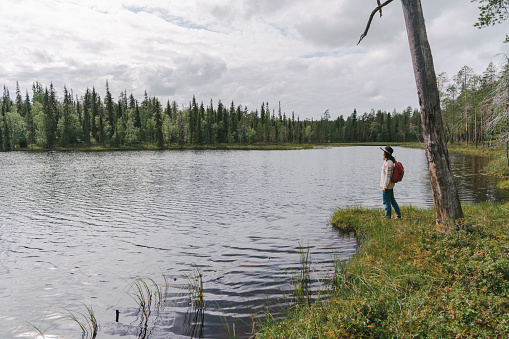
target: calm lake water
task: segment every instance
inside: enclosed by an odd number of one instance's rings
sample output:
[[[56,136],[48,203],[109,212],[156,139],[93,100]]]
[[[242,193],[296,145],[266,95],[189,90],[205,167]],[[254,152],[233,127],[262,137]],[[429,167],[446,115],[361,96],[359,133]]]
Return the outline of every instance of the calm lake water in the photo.
[[[77,338],[82,336],[77,324],[69,318],[71,312],[79,319],[86,310],[83,305],[91,306],[100,325],[99,338],[186,338],[190,337],[223,338],[234,332],[237,338],[249,337],[252,316],[257,317],[268,301],[275,307],[284,303],[283,296],[290,293],[292,276],[299,267],[302,247],[310,254],[314,288],[331,272],[333,258],[349,258],[356,249],[353,237],[342,237],[327,224],[331,214],[338,207],[357,205],[382,207],[379,174],[382,163],[379,147],[349,147],[290,151],[183,151],[0,153],[0,338],[37,338],[40,330],[48,338]],[[399,204],[425,207],[432,205],[424,151],[395,147],[395,154],[405,167],[405,178],[394,190]],[[473,202],[508,199],[495,189],[495,182],[478,171],[488,159],[452,155],[453,168],[459,184],[461,200]],[[147,332],[140,331],[140,316],[131,287],[135,277],[143,277],[150,285],[151,279],[163,290],[166,300],[164,309],[152,312]],[[188,305],[188,286],[195,267],[202,273],[206,310],[198,313]],[[162,273],[168,282],[166,287]]]

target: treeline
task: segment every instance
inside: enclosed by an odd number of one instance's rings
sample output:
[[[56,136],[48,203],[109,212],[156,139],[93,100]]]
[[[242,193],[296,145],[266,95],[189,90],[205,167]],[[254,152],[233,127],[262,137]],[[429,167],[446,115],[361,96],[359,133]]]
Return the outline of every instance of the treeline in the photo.
[[[441,97],[442,113],[447,139],[450,143],[459,142],[478,145],[480,143],[498,141],[508,143],[509,119],[509,58],[506,63],[497,68],[493,63],[489,64],[485,71],[480,74],[476,74],[473,69],[468,66],[464,66],[451,78],[445,73],[439,74],[437,78]]]
[[[422,131],[419,111],[410,107],[400,112],[373,111],[359,115],[355,109],[346,119],[342,115],[332,120],[328,110],[317,120],[295,118],[294,112],[289,116],[282,112],[280,104],[273,110],[266,101],[254,111],[232,102],[228,107],[221,102],[198,103],[194,96],[186,107],[179,106],[175,101],[162,104],[158,98],[145,95],[142,102],[123,91],[115,101],[106,82],[104,99],[94,88],[86,90],[85,95],[78,97],[65,87],[61,99],[52,84],[46,87],[36,81],[32,87],[32,98],[28,92],[22,95],[17,83],[14,100],[5,84],[1,104],[0,131],[0,150],[9,150],[36,146],[49,149],[60,147],[69,148],[96,145],[111,147],[152,145],[158,147],[193,145],[248,144],[279,144],[369,142],[406,142],[421,141]],[[507,121],[509,65],[504,65],[499,71],[491,64],[482,75],[476,75],[466,66],[455,76],[452,85],[444,72],[438,76],[444,123],[448,141],[472,143],[507,138]]]
[[[44,88],[40,82],[34,82],[32,89],[33,94],[31,99],[27,90],[23,97],[17,84],[15,99],[11,100],[8,88],[4,86],[2,102],[0,129],[0,147],[4,150],[34,146],[45,148],[66,147],[76,147],[85,145],[120,146],[130,146],[149,144],[159,147],[183,145],[321,143],[373,141],[387,142],[392,141],[416,141],[420,132],[420,118],[418,112],[409,108],[401,113],[372,112],[359,116],[355,110],[346,120],[341,116],[332,121],[327,110],[319,120],[301,120],[292,113],[291,117],[282,112],[279,104],[277,111],[271,110],[268,103],[262,103],[259,110],[250,111],[245,107],[231,103],[229,108],[220,101],[215,105],[212,100],[206,105],[193,97],[187,107],[180,107],[175,101],[162,104],[158,98],[145,95],[141,102],[123,91],[115,102],[106,82],[104,99],[100,96],[94,88],[90,89],[80,99],[64,86],[63,96],[60,100],[52,84]]]

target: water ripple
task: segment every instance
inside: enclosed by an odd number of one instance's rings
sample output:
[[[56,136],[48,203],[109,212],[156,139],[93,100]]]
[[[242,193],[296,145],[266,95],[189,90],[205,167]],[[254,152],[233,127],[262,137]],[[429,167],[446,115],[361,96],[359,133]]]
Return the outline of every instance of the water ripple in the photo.
[[[290,293],[292,273],[299,268],[302,248],[309,250],[313,269],[313,287],[331,272],[334,257],[349,258],[355,250],[355,239],[340,237],[327,223],[332,211],[339,206],[360,205],[382,207],[378,184],[381,161],[378,147],[353,147],[314,150],[264,152],[260,151],[238,152],[234,151],[96,152],[0,153],[0,179],[0,250],[1,268],[0,295],[4,315],[0,316],[0,337],[24,336],[34,330],[25,326],[27,322],[46,325],[48,337],[73,338],[80,332],[65,322],[67,309],[83,302],[92,303],[102,326],[101,338],[136,335],[136,307],[129,303],[126,288],[130,276],[157,277],[164,273],[171,283],[167,297],[169,303],[158,321],[152,338],[167,338],[170,333],[181,335],[190,330],[181,322],[189,316],[186,285],[194,267],[199,267],[203,273],[204,293],[208,304],[201,329],[210,337],[225,337],[224,321],[237,324],[239,331],[249,332],[250,328],[242,325],[259,312],[269,299],[275,307],[284,305],[285,293]],[[405,163],[405,180],[397,186],[396,195],[401,205],[432,206],[424,151],[395,148],[399,159]],[[470,170],[478,165],[454,156],[462,201],[499,199],[498,193],[488,178]],[[123,320],[119,323],[112,322],[116,310],[121,310]]]

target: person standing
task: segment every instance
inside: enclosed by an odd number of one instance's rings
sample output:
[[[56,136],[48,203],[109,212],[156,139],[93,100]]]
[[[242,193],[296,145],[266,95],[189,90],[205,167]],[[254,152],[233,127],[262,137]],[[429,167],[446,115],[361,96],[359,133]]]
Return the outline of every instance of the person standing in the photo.
[[[401,214],[398,203],[396,201],[394,195],[394,190],[395,183],[391,180],[394,169],[396,162],[395,158],[393,156],[393,150],[389,145],[384,148],[380,148],[383,152],[384,163],[382,167],[380,185],[383,190],[383,203],[385,207],[385,218],[391,219],[391,205],[394,209],[396,214],[396,219],[402,219]]]

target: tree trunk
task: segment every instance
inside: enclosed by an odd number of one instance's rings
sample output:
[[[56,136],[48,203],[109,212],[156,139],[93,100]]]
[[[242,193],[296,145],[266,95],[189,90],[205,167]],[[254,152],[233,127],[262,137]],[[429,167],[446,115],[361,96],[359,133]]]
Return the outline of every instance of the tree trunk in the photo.
[[[463,213],[450,165],[447,147],[444,141],[444,134],[439,95],[431,51],[427,37],[424,18],[420,0],[401,0],[405,19],[418,94],[425,147],[425,151],[427,159],[436,218],[437,223],[442,224],[447,228],[453,226],[455,221],[463,218]]]

